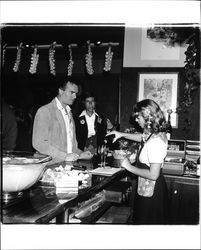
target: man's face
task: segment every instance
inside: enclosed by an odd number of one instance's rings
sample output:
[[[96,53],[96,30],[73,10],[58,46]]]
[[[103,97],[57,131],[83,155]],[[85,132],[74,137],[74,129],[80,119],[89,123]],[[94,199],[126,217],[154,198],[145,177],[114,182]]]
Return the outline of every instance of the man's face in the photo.
[[[66,86],[65,90],[59,89],[59,93],[61,97],[61,100],[62,104],[66,106],[67,105],[72,105],[77,96],[78,90],[78,86],[76,84],[68,82],[66,85]]]
[[[87,111],[92,112],[94,111],[95,107],[95,102],[94,97],[89,97],[85,99],[85,107]]]

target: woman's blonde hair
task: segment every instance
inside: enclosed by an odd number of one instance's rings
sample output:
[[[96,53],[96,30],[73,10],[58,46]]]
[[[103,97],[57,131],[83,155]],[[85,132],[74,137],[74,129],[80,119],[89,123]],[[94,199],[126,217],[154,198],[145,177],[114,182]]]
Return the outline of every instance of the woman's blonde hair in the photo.
[[[165,116],[159,105],[154,101],[150,99],[144,99],[136,104],[134,107],[133,114],[134,117],[136,117],[141,114],[145,121],[145,129],[148,129],[150,132],[155,133],[164,132],[168,132],[170,126],[171,125],[167,123]]]

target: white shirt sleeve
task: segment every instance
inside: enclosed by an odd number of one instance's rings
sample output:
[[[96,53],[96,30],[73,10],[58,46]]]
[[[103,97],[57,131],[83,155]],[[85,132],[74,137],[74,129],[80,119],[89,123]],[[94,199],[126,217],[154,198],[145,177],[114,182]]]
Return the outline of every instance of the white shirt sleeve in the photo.
[[[159,137],[154,137],[156,138],[152,138],[145,143],[143,148],[140,154],[139,160],[143,163],[147,164],[149,167],[150,163],[163,163],[167,153],[167,144]]]

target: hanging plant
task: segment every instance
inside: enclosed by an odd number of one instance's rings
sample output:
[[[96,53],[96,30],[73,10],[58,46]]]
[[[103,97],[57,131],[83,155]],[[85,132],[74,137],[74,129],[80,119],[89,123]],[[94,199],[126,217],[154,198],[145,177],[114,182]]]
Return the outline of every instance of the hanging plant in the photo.
[[[179,113],[184,116],[183,118],[185,126],[184,126],[183,130],[187,133],[191,130],[191,122],[190,118],[189,113],[190,108],[193,103],[194,96],[196,92],[200,85],[200,72],[199,65],[197,65],[197,62],[199,57],[199,53],[198,48],[196,44],[196,35],[192,36],[189,42],[187,43],[189,44],[187,49],[185,53],[186,57],[184,69],[184,81],[185,79],[184,86],[184,93],[183,98],[180,99],[179,107],[177,109],[177,113]]]
[[[105,55],[105,62],[104,71],[109,72],[111,69],[112,64],[113,52],[111,50],[111,46],[109,42],[108,50]]]
[[[192,27],[178,27],[160,26],[155,26],[157,27],[149,28],[147,30],[147,38],[151,39],[153,41],[160,42],[164,42],[164,44],[168,47],[172,47],[176,45],[181,45],[186,44],[191,37],[194,32],[194,28]]]
[[[85,56],[86,66],[86,70],[89,75],[93,75],[94,72],[93,67],[92,61],[93,57],[92,54],[90,41],[87,41],[88,52]]]
[[[186,58],[184,67],[185,71],[184,76],[185,78],[184,97],[177,110],[177,112],[181,111],[185,111],[193,102],[192,93],[197,89],[200,84],[200,72],[198,63],[200,59],[198,48],[199,46],[199,36],[200,30],[193,27],[156,27],[147,29],[147,37],[155,41],[163,41],[166,45],[170,46],[181,45],[188,45],[186,52],[185,51]]]
[[[190,131],[191,127],[191,122],[190,118],[189,113],[190,108],[193,103],[194,95],[199,87],[200,85],[200,49],[199,51],[200,45],[200,27],[155,27],[147,30],[147,37],[155,41],[163,41],[166,46],[171,47],[177,45],[184,46],[188,45],[185,53],[186,57],[184,64],[184,94],[182,98],[180,98],[179,105],[177,108],[176,112],[180,114],[184,121],[185,125],[183,129],[186,133]]]
[[[56,42],[53,42],[49,50],[49,60],[50,74],[54,75],[55,77],[56,73],[55,58],[54,59],[55,52]]]
[[[38,51],[37,45],[34,46],[34,51],[31,55],[31,62],[29,71],[31,74],[35,74],[37,71],[37,67],[39,59],[39,54],[37,54],[37,49]]]
[[[71,76],[72,75],[73,67],[74,63],[72,55],[72,49],[71,45],[68,46],[69,52],[69,56],[68,71],[68,76]]]
[[[23,43],[22,42],[18,45],[20,46],[17,46],[17,51],[15,63],[13,69],[14,72],[18,72],[19,70],[19,66],[21,61],[21,57],[22,47]]]
[[[185,84],[184,89],[184,95],[177,110],[177,112],[186,112],[187,110],[193,102],[193,94],[198,88],[200,84],[200,69],[196,68],[197,67],[196,62],[198,54],[198,50],[196,45],[195,43],[195,39],[192,38],[189,42],[188,48],[187,49],[185,53],[186,57],[184,69]]]

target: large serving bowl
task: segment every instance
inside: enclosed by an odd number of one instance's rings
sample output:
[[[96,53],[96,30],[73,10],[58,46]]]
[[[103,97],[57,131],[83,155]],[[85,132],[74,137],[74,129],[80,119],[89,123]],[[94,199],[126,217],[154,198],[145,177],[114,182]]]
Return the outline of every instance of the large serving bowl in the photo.
[[[3,159],[2,163],[3,167],[2,176],[3,192],[19,192],[29,188],[30,187],[36,183],[40,178],[43,173],[44,169],[47,164],[51,159],[51,157],[49,156],[37,153],[27,152],[11,151],[13,152],[6,151],[8,152],[3,152]]]

